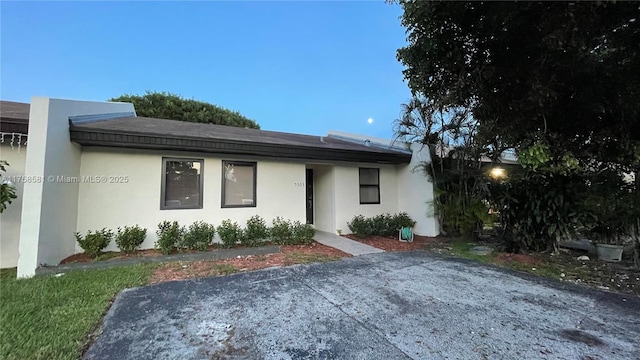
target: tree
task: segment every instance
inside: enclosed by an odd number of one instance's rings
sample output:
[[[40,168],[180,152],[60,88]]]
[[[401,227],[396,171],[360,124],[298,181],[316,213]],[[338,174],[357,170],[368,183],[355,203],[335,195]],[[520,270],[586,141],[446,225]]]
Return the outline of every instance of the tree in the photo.
[[[403,115],[396,123],[396,134],[448,148],[471,144],[471,148],[495,160],[503,150],[514,148],[523,167],[521,174],[498,187],[503,198],[488,198],[500,209],[503,223],[510,234],[528,248],[541,248],[555,244],[580,222],[572,209],[582,202],[582,193],[595,191],[593,184],[609,173],[619,180],[623,174],[636,173],[635,195],[637,195],[640,175],[640,33],[640,4],[628,2],[442,2],[399,0],[403,9],[402,24],[406,27],[408,44],[397,52],[398,60],[406,67],[403,72],[414,97],[403,109]],[[640,203],[631,198],[629,206],[640,207]],[[615,187],[616,195],[622,195],[622,189]]]
[[[15,187],[11,183],[1,179],[3,175],[2,173],[6,173],[6,168],[9,164],[4,160],[0,160],[0,180],[2,180],[0,183],[0,214],[6,209],[8,204],[11,204],[13,200],[17,198],[16,191]]]
[[[206,123],[258,129],[261,127],[254,121],[247,118],[236,111],[232,111],[209,103],[190,99],[185,99],[178,95],[165,92],[150,92],[148,90],[144,96],[124,94],[108,101],[133,103],[138,116],[177,120],[191,122]]]
[[[538,142],[546,143],[553,153],[553,160],[560,161],[568,152],[584,162],[599,163],[615,161],[628,167],[638,166],[640,150],[640,13],[640,4],[631,2],[441,2],[400,0],[403,10],[402,23],[407,29],[408,45],[398,50],[397,57],[406,68],[403,73],[413,93],[428,100],[442,114],[461,108],[468,109],[479,125],[478,131],[483,141],[506,144],[520,151]]]

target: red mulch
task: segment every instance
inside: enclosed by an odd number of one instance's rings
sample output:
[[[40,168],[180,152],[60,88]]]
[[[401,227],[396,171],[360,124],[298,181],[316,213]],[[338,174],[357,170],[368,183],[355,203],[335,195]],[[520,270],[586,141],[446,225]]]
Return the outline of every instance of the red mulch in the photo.
[[[71,263],[85,262],[89,262],[93,261],[93,257],[92,259],[89,254],[83,253],[79,253],[70,256],[64,259],[60,262],[60,265]]]
[[[231,272],[245,271],[249,271],[272,267],[290,266],[298,263],[305,262],[304,256],[321,256],[328,260],[352,256],[339,250],[323,245],[314,242],[312,245],[289,245],[281,247],[281,253],[251,256],[245,256],[222,260],[210,261],[177,262],[164,264],[156,269],[151,278],[150,283],[155,283],[199,277],[210,276],[224,275]]]
[[[441,240],[439,238],[420,236],[414,235],[414,242],[401,242],[396,238],[392,238],[380,236],[373,236],[365,239],[356,237],[355,235],[350,234],[344,236],[350,239],[375,247],[387,251],[410,251],[423,249],[428,245]]]
[[[102,253],[101,256],[106,257],[106,260],[98,260],[101,261],[106,261],[114,259],[123,259],[141,257],[154,256],[158,256],[163,255],[158,250],[154,249],[147,249],[145,250],[138,250],[133,253],[129,254],[118,252],[111,251]],[[70,256],[64,259],[60,263],[60,265],[64,264],[84,262],[91,262],[95,260],[85,253],[78,253]],[[178,251],[174,251],[171,253],[178,253]],[[195,252],[195,250],[191,251],[186,252]]]
[[[131,254],[127,254],[119,252],[110,251],[101,253],[101,256],[107,258],[99,261],[106,261],[114,259],[122,259],[151,256],[159,256],[163,255],[161,252],[155,249],[146,249],[144,250],[137,250]],[[71,263],[86,262],[96,261],[86,253],[80,253],[69,256],[60,262],[60,265]],[[179,250],[175,249],[169,255],[183,253],[194,253],[201,252],[198,250]],[[210,245],[207,251],[216,251],[224,248],[219,244],[215,245]],[[245,248],[246,246],[242,245],[238,245],[234,248]],[[265,243],[265,245],[270,245],[270,243]]]

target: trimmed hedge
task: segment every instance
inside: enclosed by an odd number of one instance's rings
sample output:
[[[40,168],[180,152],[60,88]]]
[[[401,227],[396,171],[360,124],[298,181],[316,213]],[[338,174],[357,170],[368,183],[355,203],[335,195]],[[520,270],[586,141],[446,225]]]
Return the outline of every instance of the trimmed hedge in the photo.
[[[362,215],[357,215],[347,224],[352,233],[356,236],[362,238],[373,236],[380,236],[391,237],[395,236],[401,227],[413,227],[416,223],[407,213],[402,212],[397,214],[391,215],[387,213],[374,216],[368,218]]]

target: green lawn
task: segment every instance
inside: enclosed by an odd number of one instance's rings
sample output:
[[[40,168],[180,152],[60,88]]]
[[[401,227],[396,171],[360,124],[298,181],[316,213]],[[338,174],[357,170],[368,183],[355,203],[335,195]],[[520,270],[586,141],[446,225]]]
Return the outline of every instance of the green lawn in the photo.
[[[0,359],[77,359],[90,334],[96,327],[109,303],[119,291],[126,288],[145,285],[153,269],[152,265],[133,266],[109,269],[84,271],[71,271],[60,277],[46,276],[15,280],[15,269],[4,270],[0,271]]]

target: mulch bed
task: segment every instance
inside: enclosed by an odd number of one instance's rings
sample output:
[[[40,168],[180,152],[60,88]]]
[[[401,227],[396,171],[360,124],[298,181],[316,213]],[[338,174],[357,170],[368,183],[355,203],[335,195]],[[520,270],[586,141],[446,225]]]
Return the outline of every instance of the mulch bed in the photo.
[[[368,238],[359,238],[351,234],[348,235],[344,235],[344,237],[369,245],[386,251],[411,251],[425,249],[430,244],[438,242],[442,239],[441,238],[427,237],[414,235],[414,242],[402,242],[397,239],[399,238],[394,238],[379,236],[372,236]]]
[[[109,259],[105,260],[96,260],[92,258],[88,254],[84,253],[75,254],[68,257],[64,259],[60,262],[60,265],[72,263],[90,262],[97,261],[106,261],[114,259],[124,259],[140,257],[153,256],[159,256],[164,255],[157,250],[153,249],[149,249],[145,250],[138,250],[131,254],[126,254],[118,252],[108,251],[110,252],[104,252],[100,255]],[[171,253],[174,254],[179,252],[177,250]],[[186,251],[189,252],[196,252],[195,250],[193,251]],[[215,248],[210,249],[215,251]]]
[[[287,255],[306,256],[319,256],[329,260],[352,256],[336,249],[315,242],[310,245],[287,245],[281,247],[281,253],[252,256],[245,256],[223,260],[211,261],[199,261],[168,263],[154,270],[150,283],[155,283],[199,277],[224,275],[233,272],[242,272],[274,267],[288,266],[300,263],[295,257]]]
[[[150,256],[164,256],[158,249],[146,249],[144,250],[137,250],[131,254],[127,254],[120,252],[110,251],[101,253],[100,258],[98,260],[91,258],[88,254],[82,253],[72,255],[64,259],[60,263],[60,265],[72,263],[100,261],[107,261],[117,259],[125,259]],[[197,253],[202,251],[196,250],[178,250],[176,249],[169,253],[169,255],[189,253]],[[222,245],[218,244],[219,245],[210,245],[206,251],[215,251],[225,249]],[[239,244],[233,248],[246,248],[246,246]],[[273,245],[270,243],[264,243],[264,245]]]

